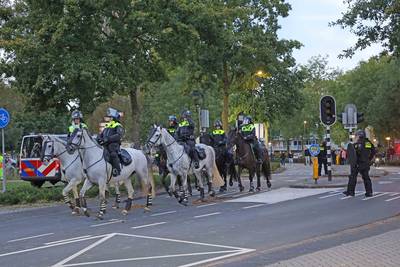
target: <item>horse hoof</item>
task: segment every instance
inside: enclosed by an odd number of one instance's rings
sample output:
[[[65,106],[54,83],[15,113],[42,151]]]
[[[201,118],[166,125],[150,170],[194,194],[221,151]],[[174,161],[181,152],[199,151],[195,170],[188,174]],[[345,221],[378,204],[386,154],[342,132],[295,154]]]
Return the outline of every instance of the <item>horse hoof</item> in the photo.
[[[115,204],[112,206],[112,209],[119,209],[119,205]]]
[[[125,209],[120,213],[125,216],[128,214],[128,211]]]
[[[270,188],[272,187],[272,185],[268,180],[267,185],[267,187]]]
[[[254,192],[254,188],[252,186],[249,190],[249,192]]]
[[[214,192],[216,191],[212,190],[209,192],[209,196],[214,197],[216,193]]]
[[[100,213],[98,213],[96,217],[98,220],[103,220],[104,218],[104,214]]]
[[[244,187],[242,186],[239,187],[240,192],[243,192],[244,191]]]
[[[233,182],[231,180],[229,183],[229,186],[233,186]]]
[[[86,209],[84,209],[83,212],[84,215],[88,217],[90,217],[90,212]]]
[[[73,215],[80,215],[80,209],[77,207],[75,207],[71,213]]]
[[[146,213],[147,212],[151,212],[151,209],[148,207],[144,207],[144,212]]]
[[[260,187],[257,187],[256,190],[258,192],[262,191],[261,190]]]

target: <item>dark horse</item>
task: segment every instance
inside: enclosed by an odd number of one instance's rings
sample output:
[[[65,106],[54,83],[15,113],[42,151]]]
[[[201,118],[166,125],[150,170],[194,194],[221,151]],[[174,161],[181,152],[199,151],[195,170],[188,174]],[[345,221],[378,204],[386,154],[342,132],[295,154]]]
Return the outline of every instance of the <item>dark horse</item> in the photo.
[[[231,148],[236,145],[236,162],[239,168],[238,171],[238,177],[239,187],[242,192],[243,189],[241,179],[241,173],[242,169],[247,169],[249,172],[250,187],[249,191],[252,192],[254,191],[253,178],[255,174],[257,177],[257,185],[256,190],[259,191],[261,190],[261,172],[266,179],[268,188],[272,187],[270,182],[271,176],[271,171],[269,157],[268,152],[266,148],[263,149],[262,162],[261,164],[257,164],[257,161],[250,145],[243,138],[241,134],[236,131],[236,129],[232,129],[228,134],[228,147]]]
[[[228,153],[227,147],[226,146],[222,146],[216,147],[213,145],[213,140],[210,134],[206,133],[202,133],[200,137],[200,143],[202,143],[213,147],[215,151],[216,157],[215,161],[219,172],[223,178],[224,180],[224,185],[220,188],[220,192],[223,192],[227,190],[227,177],[229,173],[230,177],[229,183],[231,187],[233,184],[233,178],[237,179],[236,178],[236,171],[232,154]]]

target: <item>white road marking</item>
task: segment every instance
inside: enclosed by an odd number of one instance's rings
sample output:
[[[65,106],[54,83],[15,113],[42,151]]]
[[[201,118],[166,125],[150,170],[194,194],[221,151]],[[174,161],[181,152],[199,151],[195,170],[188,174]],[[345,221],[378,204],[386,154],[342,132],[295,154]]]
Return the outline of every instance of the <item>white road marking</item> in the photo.
[[[332,194],[320,197],[319,198],[319,199],[323,199],[335,196],[343,194],[344,193],[340,192],[338,193]]]
[[[112,263],[143,260],[154,259],[172,258],[179,257],[197,256],[202,255],[222,254],[229,253],[235,253],[238,251],[236,250],[227,250],[225,251],[221,251],[201,252],[195,253],[177,254],[165,255],[157,256],[141,257],[133,258],[121,259],[107,260],[101,261],[85,262],[68,264],[64,264],[62,265],[63,267],[91,265],[97,264]],[[194,265],[190,265],[188,266],[192,266]]]
[[[1,257],[12,255],[19,254],[27,252],[34,251],[47,248],[63,245],[67,244],[74,243],[87,240],[99,238],[106,236],[104,235],[100,235],[98,236],[88,237],[88,238],[76,240],[69,241],[57,243],[56,244],[48,245],[27,249],[16,251],[0,254],[0,258]]]
[[[259,207],[267,205],[265,204],[255,204],[257,205],[245,206],[247,207],[242,207],[242,209],[249,209]]]
[[[295,182],[299,180],[297,180],[285,180],[288,182]]]
[[[233,191],[235,192],[231,192],[217,195],[219,197],[225,196],[232,195],[237,193],[237,191]]]
[[[117,221],[112,221],[104,223],[97,224],[91,225],[89,226],[92,227],[97,227],[107,225],[116,223],[120,223],[124,221],[122,220],[115,220]]]
[[[211,204],[200,205],[196,207],[199,208],[211,206],[218,204],[216,203],[209,203]]]
[[[17,239],[15,239],[7,241],[7,243],[15,242],[25,240],[36,238],[37,238],[45,236],[53,235],[55,233],[48,233],[44,234],[38,235],[26,237]]]
[[[220,212],[216,212],[212,213],[206,214],[194,216],[194,218],[201,218],[211,216],[218,215],[222,213]]]
[[[180,267],[188,267],[205,264],[206,263],[223,259],[236,256],[247,253],[255,251],[255,249],[244,249],[246,250],[241,250],[235,253],[222,256],[214,258],[204,260],[192,263],[179,266]]]
[[[148,227],[159,225],[165,224],[167,222],[157,222],[159,223],[155,223],[144,225],[132,227],[130,228],[134,229],[138,229]]]
[[[394,193],[390,194],[390,196],[395,196],[400,194],[400,193]]]
[[[119,219],[110,219],[107,221],[117,221]]]
[[[355,197],[359,196],[360,195],[364,194],[364,192],[356,192],[354,196]],[[354,197],[352,196],[347,196],[340,198],[342,200]]]
[[[393,183],[393,181],[379,181],[378,184],[389,184]]]
[[[387,193],[389,192],[386,192],[382,193],[378,193],[375,195],[371,197],[366,197],[362,199],[363,201],[368,200],[382,196],[389,194]]]
[[[176,213],[176,211],[166,211],[168,212],[157,213],[150,215],[151,217],[164,215],[169,214]]]
[[[84,239],[88,237],[91,237],[91,235],[87,235],[85,236],[78,237],[67,239],[59,240],[46,243],[45,244],[45,245],[49,245],[58,243],[62,243],[74,240]]]
[[[250,195],[243,197],[235,199],[229,200],[226,202],[244,202],[261,203],[272,204],[291,200],[317,195],[328,192],[332,191],[332,189],[308,189],[286,188],[282,188],[278,189],[254,194],[250,193]]]
[[[114,232],[113,234],[109,234],[92,244],[85,248],[79,251],[63,260],[53,265],[52,267],[61,267],[67,262],[81,255],[86,252],[102,243],[115,236],[116,235]]]
[[[385,200],[386,201],[392,201],[398,199],[400,199],[400,196],[392,198]]]

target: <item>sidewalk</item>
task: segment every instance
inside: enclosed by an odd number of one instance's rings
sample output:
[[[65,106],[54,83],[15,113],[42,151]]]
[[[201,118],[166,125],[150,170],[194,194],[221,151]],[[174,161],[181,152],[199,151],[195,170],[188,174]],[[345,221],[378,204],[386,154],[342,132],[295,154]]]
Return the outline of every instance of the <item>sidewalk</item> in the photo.
[[[355,266],[364,267],[364,266],[373,267],[391,266],[396,267],[400,265],[400,229],[398,229],[379,235],[344,244],[338,246],[307,254],[291,259],[283,261],[267,266],[270,267],[318,267],[322,266],[327,267],[347,266],[351,267]]]
[[[306,166],[303,164],[294,164],[292,165],[286,164],[286,170],[280,174],[272,175],[278,179],[285,179],[289,178],[297,181],[295,184],[291,184],[290,187],[295,188],[334,188],[343,187],[347,186],[348,180],[348,176],[350,172],[350,165],[332,165],[332,181],[328,181],[328,177],[324,175],[320,177],[315,185],[315,180],[312,178],[313,172],[312,166]],[[377,178],[388,174],[388,172],[383,169],[379,168],[371,167],[370,174],[371,178]],[[362,182],[359,177],[358,182]]]

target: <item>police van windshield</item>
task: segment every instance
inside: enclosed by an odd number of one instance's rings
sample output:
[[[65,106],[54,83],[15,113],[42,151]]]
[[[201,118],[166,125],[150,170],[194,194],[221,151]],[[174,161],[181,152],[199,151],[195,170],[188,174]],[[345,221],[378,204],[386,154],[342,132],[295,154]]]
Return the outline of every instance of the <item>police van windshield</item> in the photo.
[[[25,136],[22,143],[21,148],[21,158],[40,158],[40,154],[42,149],[42,145],[43,137],[38,135],[34,135],[32,136]],[[59,138],[66,142],[67,140],[67,136],[65,135],[55,135]]]

